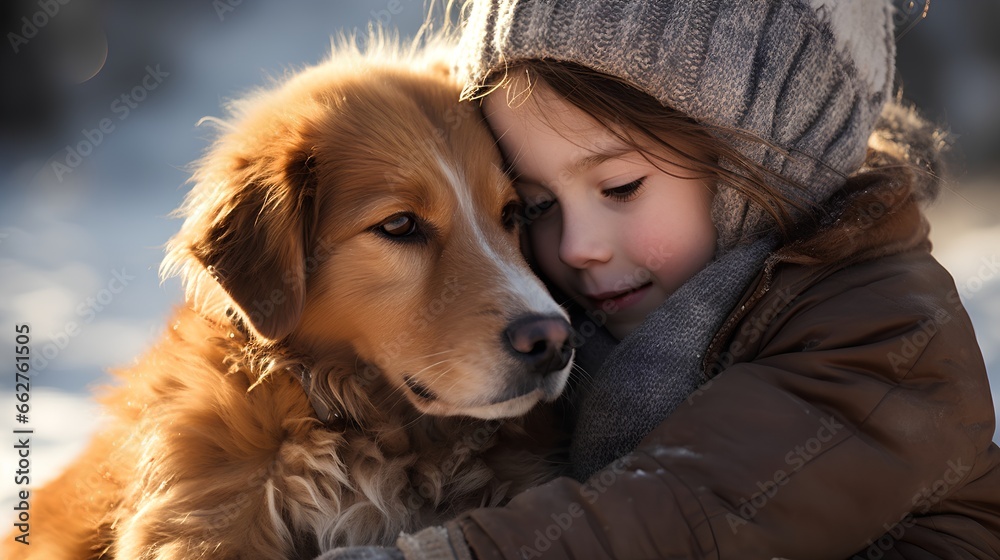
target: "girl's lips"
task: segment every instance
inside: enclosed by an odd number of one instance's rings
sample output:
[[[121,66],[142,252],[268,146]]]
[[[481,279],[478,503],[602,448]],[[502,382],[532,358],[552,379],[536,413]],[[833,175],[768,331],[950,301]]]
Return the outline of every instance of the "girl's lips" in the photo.
[[[613,305],[615,309],[622,309],[630,306],[638,302],[648,291],[652,283],[647,283],[638,287],[623,291],[607,292],[586,296],[589,301],[598,309],[603,309],[609,305]]]

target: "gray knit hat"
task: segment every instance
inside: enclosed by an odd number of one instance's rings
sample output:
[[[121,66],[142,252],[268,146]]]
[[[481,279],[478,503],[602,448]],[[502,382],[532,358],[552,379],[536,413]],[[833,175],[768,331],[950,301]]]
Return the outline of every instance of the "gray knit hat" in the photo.
[[[546,58],[578,63],[624,79],[669,106],[705,124],[743,130],[802,157],[787,158],[759,144],[730,139],[736,148],[767,168],[809,188],[808,201],[822,204],[864,161],[868,138],[891,91],[894,68],[893,8],[890,0],[636,0],[474,0],[469,8],[460,43],[458,67],[469,88],[476,88],[493,71],[519,59]],[[722,250],[750,240],[771,224],[763,210],[753,207],[733,189],[720,184],[713,211]],[[785,193],[801,201],[801,192]]]

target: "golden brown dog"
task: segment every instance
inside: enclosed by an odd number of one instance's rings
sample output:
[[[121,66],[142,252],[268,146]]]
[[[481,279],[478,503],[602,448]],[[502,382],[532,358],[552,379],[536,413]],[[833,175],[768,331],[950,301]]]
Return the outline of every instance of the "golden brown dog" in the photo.
[[[327,62],[294,75],[282,85],[235,104],[219,138],[195,170],[193,188],[179,212],[186,220],[169,244],[162,271],[183,278],[188,302],[176,312],[162,340],[131,368],[117,373],[121,382],[104,401],[115,420],[98,434],[83,456],[35,496],[29,546],[6,539],[4,558],[84,559],[307,558],[337,545],[391,543],[397,534],[443,520],[466,508],[501,503],[513,494],[552,476],[553,468],[531,449],[544,446],[518,417],[561,393],[570,367],[566,316],[534,277],[518,252],[517,200],[477,109],[458,103],[460,87],[436,57],[378,48],[367,54],[342,47]]]

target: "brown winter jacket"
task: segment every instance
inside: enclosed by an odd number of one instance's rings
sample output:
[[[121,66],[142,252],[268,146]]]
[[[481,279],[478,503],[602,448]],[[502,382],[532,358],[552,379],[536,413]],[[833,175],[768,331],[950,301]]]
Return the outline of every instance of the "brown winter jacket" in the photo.
[[[503,508],[473,510],[456,521],[479,560],[541,558],[603,559],[690,558],[754,560],[777,557],[799,560],[1000,558],[1000,449],[993,443],[994,413],[985,367],[968,316],[960,303],[952,277],[929,255],[928,227],[920,211],[910,172],[890,170],[863,174],[850,180],[846,211],[837,222],[775,254],[714,341],[704,367],[711,380],[642,441],[637,450],[596,474],[585,485],[564,477],[520,495]]]

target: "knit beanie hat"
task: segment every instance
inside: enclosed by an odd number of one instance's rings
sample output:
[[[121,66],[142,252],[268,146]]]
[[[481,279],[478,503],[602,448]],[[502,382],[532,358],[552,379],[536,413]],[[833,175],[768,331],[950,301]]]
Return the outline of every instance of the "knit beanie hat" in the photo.
[[[804,192],[777,185],[791,200],[821,205],[864,161],[868,138],[891,91],[894,68],[893,8],[890,0],[678,0],[474,0],[469,7],[459,46],[458,70],[470,89],[476,89],[490,73],[520,59],[543,58],[573,62],[623,79],[665,104],[707,125],[747,132],[781,148],[793,157],[788,157],[757,142],[747,142],[732,134],[728,141],[750,159],[808,190]],[[750,241],[772,225],[766,212],[723,183],[714,199],[713,214],[722,251]]]

